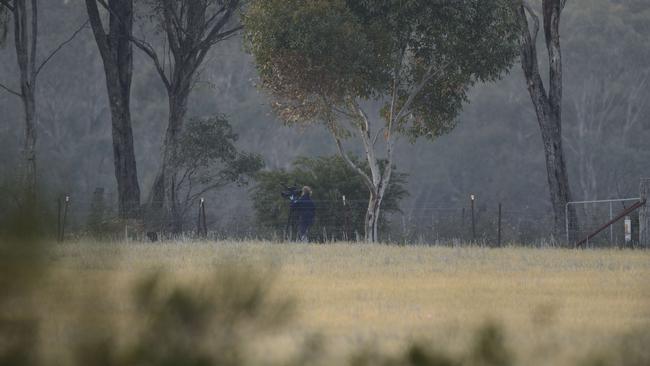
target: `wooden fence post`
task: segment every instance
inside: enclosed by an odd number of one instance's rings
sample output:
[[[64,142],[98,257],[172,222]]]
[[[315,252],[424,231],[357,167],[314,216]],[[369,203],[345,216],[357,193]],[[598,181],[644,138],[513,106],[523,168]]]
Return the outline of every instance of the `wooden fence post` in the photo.
[[[640,199],[646,202],[639,210],[639,244],[641,247],[650,248],[650,204],[648,200],[650,193],[650,178],[641,179],[640,188]]]
[[[497,246],[500,247],[501,247],[501,229],[502,209],[502,205],[500,202],[498,205],[498,227],[497,242]]]

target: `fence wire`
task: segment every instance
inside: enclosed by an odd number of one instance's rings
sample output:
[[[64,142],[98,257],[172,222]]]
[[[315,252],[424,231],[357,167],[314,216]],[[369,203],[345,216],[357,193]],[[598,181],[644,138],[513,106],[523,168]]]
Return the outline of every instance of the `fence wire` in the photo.
[[[159,240],[175,238],[237,239],[246,240],[255,239],[276,241],[295,240],[297,227],[288,224],[288,202],[273,209],[269,219],[263,220],[256,214],[235,216],[214,211],[219,203],[214,201],[206,201],[203,211],[198,203],[186,209],[176,230],[170,230],[168,212],[155,214],[142,207],[138,220],[123,220],[118,217],[116,208],[96,197],[86,201],[69,195],[68,203],[63,196],[57,203],[56,236],[61,238],[92,237],[111,240]],[[483,205],[472,212],[471,206],[461,207],[443,207],[421,203],[403,211],[384,213],[380,219],[380,239],[384,242],[411,244],[454,244],[473,243],[492,246],[515,244],[522,245],[565,244],[564,240],[553,236],[553,216],[549,212],[531,209],[515,209],[504,206],[487,207]],[[364,222],[367,202],[316,200],[316,219],[309,231],[309,240],[313,242],[360,241],[364,239]],[[589,221],[580,216],[579,220],[585,224],[575,236],[579,237],[593,228],[596,223],[610,217],[599,211],[590,211],[593,220]],[[614,241],[601,239],[590,242],[590,246],[603,245],[616,245],[623,238],[622,223],[612,228]]]

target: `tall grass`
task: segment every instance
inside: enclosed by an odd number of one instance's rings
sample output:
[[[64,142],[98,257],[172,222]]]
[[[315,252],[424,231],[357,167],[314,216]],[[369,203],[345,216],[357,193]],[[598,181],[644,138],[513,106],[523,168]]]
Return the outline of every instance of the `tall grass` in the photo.
[[[34,229],[39,219],[27,210],[13,215],[13,224],[4,226],[0,250],[0,365],[424,365],[649,365],[650,293],[650,253],[643,251],[504,248],[500,249],[350,244],[314,245],[255,242],[166,242],[158,244],[78,241],[56,244],[42,238]]]

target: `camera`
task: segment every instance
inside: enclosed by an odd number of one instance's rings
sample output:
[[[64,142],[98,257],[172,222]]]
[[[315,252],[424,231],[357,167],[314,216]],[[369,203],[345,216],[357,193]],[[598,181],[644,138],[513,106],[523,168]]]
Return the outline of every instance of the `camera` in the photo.
[[[288,199],[292,202],[296,202],[300,197],[301,193],[301,189],[295,186],[288,186],[290,187],[286,187],[286,189],[280,193],[282,197]]]

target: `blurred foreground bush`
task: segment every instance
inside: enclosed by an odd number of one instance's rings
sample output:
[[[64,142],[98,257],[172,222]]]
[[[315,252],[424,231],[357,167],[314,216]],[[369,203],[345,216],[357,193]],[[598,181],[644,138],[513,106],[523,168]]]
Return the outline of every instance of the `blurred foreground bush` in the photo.
[[[292,313],[293,301],[274,299],[270,296],[271,281],[250,271],[235,267],[218,271],[212,280],[204,284],[195,284],[191,286],[176,285],[164,274],[151,275],[140,282],[135,288],[133,300],[137,308],[137,323],[132,325],[136,336],[131,344],[120,347],[115,336],[120,333],[114,330],[107,335],[100,331],[80,343],[76,356],[79,365],[192,365],[200,366],[219,365],[246,365],[245,349],[250,336],[262,334],[285,324]]]
[[[468,346],[465,354],[453,355],[442,350],[438,350],[434,347],[421,342],[417,342],[409,346],[402,355],[390,356],[382,355],[375,350],[366,350],[351,357],[350,366],[509,366],[514,364],[512,352],[506,346],[502,330],[496,324],[488,323],[476,332],[472,344]]]
[[[37,317],[37,310],[32,301],[32,297],[37,288],[38,282],[43,276],[47,268],[47,263],[44,256],[44,242],[43,237],[47,214],[36,204],[37,199],[33,197],[28,199],[14,200],[13,204],[5,206],[0,217],[0,365],[32,365],[37,363],[38,322]]]

